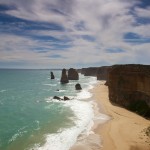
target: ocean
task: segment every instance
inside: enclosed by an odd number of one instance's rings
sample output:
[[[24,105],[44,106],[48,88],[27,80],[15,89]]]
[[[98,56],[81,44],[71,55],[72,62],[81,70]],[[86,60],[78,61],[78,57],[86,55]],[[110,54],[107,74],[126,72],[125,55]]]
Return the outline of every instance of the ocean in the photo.
[[[80,74],[78,81],[71,81],[67,84],[60,84],[61,71],[55,70],[53,72],[55,76],[54,80],[50,80],[50,70],[25,70],[5,69],[1,69],[0,72],[0,150],[68,150],[76,141],[79,134],[83,133],[88,134],[93,124],[94,116],[93,105],[92,94],[88,91],[93,88],[97,81],[95,77],[86,77]],[[59,97],[68,96],[71,100],[66,101],[62,101],[54,100],[52,96],[61,96]],[[83,89],[80,91],[75,90],[75,83],[80,83]]]

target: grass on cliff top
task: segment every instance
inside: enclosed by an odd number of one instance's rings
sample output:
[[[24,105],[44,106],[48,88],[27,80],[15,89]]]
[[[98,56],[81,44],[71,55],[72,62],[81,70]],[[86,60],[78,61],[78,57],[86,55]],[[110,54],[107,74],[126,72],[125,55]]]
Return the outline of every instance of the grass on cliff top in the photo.
[[[141,136],[140,137],[140,138],[146,140],[144,141],[150,145],[150,126],[148,126],[148,127],[143,129],[143,130],[140,132],[144,134]]]
[[[146,129],[145,133],[150,139],[150,126],[147,128]]]

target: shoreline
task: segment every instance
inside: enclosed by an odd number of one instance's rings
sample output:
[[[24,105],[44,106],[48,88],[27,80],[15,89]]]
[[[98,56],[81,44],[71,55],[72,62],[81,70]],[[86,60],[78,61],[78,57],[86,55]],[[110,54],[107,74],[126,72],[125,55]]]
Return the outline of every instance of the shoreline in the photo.
[[[150,127],[150,121],[140,116],[121,107],[116,106],[111,104],[108,97],[108,87],[106,86],[102,83],[98,83],[93,87],[95,88],[90,91],[93,95],[92,99],[97,103],[97,107],[99,108],[100,112],[110,116],[110,120],[109,120],[104,123],[99,123],[98,121],[94,121],[94,125],[91,132],[93,132],[94,133],[88,135],[85,140],[79,141],[77,140],[76,144],[69,150],[110,150],[108,149],[115,150],[149,150],[150,148],[150,139],[146,136],[145,135],[144,131],[149,125]],[[97,111],[95,107],[94,106],[94,110],[97,114]]]
[[[98,132],[98,134],[94,131],[100,126],[104,124],[110,120],[111,118],[110,116],[106,115],[106,114],[103,108],[101,107],[103,107],[100,103],[99,104],[95,98],[95,92],[94,94],[95,88],[100,84],[104,84],[101,82],[106,82],[104,81],[97,81],[97,82],[92,89],[89,90],[89,91],[92,95],[93,96],[87,99],[92,100],[93,104],[93,113],[94,111],[93,125],[90,130],[88,135],[84,133],[84,132],[79,135],[76,142],[69,150],[100,150],[102,147],[102,143],[101,136]]]

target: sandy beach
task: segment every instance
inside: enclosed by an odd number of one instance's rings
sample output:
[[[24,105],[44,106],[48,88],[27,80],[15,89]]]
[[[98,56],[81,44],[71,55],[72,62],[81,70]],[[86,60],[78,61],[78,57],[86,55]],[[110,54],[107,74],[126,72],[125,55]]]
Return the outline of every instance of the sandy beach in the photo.
[[[77,143],[70,149],[73,150],[150,150],[150,137],[149,139],[147,135],[146,137],[145,131],[148,126],[150,126],[150,121],[138,115],[123,108],[111,104],[108,97],[108,87],[101,83],[101,84],[96,85],[96,87],[92,90],[93,96],[93,97],[97,103],[100,110],[100,112],[104,113],[110,116],[110,120],[103,124],[98,124],[97,126],[97,120],[95,123],[93,129],[93,133],[89,134],[89,135],[86,139],[77,141]]]

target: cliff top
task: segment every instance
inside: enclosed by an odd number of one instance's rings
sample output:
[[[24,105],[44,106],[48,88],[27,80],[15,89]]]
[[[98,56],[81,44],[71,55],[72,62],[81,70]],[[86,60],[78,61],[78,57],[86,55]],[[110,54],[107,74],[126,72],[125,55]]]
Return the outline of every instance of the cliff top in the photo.
[[[122,72],[128,72],[126,73],[131,72],[139,72],[143,73],[150,74],[150,65],[146,65],[136,64],[128,64],[124,65],[113,65],[111,71],[111,73]]]

